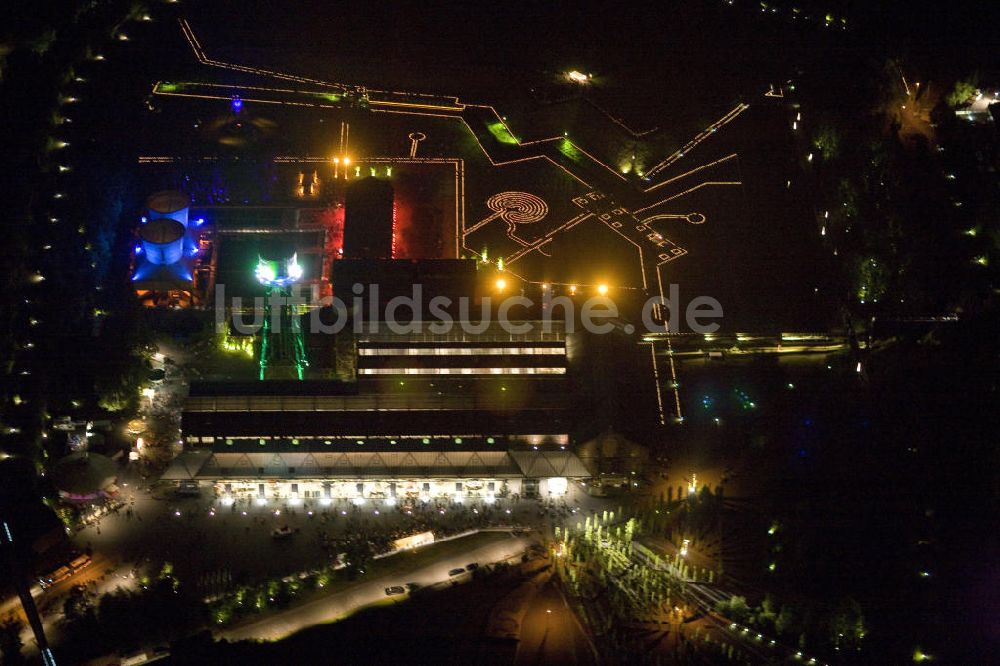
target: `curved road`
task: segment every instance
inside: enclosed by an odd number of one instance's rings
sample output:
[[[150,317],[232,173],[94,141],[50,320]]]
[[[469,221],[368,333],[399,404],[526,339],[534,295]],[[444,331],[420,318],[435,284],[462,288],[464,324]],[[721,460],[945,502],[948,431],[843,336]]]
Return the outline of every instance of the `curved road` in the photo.
[[[380,561],[392,563],[392,571],[354,584],[349,588],[286,610],[273,613],[257,621],[220,632],[217,637],[234,641],[251,639],[272,641],[279,640],[307,627],[340,619],[362,608],[386,600],[385,587],[415,583],[424,588],[450,581],[465,582],[471,578],[469,572],[450,578],[448,571],[476,561],[480,566],[522,556],[531,543],[530,538],[504,533],[506,538],[479,546],[467,551],[443,557],[430,564],[413,567],[406,552]],[[407,596],[401,595],[392,599],[403,601]]]

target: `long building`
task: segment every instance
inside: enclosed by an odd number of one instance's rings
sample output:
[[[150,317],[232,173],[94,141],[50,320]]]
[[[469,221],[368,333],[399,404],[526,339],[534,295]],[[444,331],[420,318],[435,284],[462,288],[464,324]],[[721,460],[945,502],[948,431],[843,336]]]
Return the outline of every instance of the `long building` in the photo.
[[[212,485],[221,497],[268,499],[480,499],[487,501],[513,493],[548,496],[565,493],[569,480],[592,476],[571,448],[570,431],[573,418],[566,373],[568,365],[566,337],[560,324],[545,332],[541,322],[532,322],[532,332],[513,334],[494,324],[475,334],[460,330],[434,335],[426,323],[407,333],[394,333],[382,324],[374,332],[355,334],[358,379],[352,382],[319,381],[193,384],[183,412],[182,425],[188,451],[178,457],[163,478]]]

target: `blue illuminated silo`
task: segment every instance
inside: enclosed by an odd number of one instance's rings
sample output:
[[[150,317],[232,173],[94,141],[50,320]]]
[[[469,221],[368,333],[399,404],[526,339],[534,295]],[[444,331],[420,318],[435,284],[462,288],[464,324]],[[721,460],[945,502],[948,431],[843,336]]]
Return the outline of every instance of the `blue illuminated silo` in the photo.
[[[157,265],[169,265],[178,262],[182,257],[184,247],[185,229],[181,223],[171,218],[163,217],[157,219],[153,219],[140,227],[139,234],[142,248],[149,263]]]
[[[151,223],[155,219],[168,218],[174,220],[179,223],[186,229],[188,225],[190,198],[186,193],[174,190],[165,190],[153,194],[147,199],[148,219]]]

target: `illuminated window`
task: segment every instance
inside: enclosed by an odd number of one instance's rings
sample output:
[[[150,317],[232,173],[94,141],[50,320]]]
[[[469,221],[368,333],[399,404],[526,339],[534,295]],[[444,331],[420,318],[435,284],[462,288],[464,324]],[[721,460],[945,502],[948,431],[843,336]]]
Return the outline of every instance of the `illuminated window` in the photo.
[[[412,347],[384,348],[362,348],[357,351],[360,356],[446,356],[461,355],[465,356],[484,355],[566,355],[565,347],[519,347],[486,347],[482,348],[466,347],[436,347],[432,348]]]
[[[408,368],[361,368],[357,371],[362,375],[523,375],[546,374],[566,374],[566,367],[479,367],[442,368],[412,367]]]

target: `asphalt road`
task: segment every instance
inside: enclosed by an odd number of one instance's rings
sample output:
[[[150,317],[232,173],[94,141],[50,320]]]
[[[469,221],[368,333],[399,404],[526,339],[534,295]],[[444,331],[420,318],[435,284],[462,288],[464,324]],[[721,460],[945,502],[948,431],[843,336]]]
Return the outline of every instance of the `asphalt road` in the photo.
[[[552,583],[548,583],[539,592],[527,610],[522,620],[520,638],[515,660],[515,666],[525,666],[539,664],[590,665],[595,663],[594,656],[588,644],[587,639],[559,591]]]
[[[263,619],[219,633],[219,637],[233,641],[250,639],[274,641],[279,640],[307,627],[340,619],[366,606],[385,601],[385,587],[415,582],[423,588],[453,580],[461,583],[470,579],[469,573],[449,578],[448,571],[475,562],[484,565],[520,556],[531,543],[530,539],[507,534],[503,539],[476,547],[470,550],[440,558],[429,564],[413,566],[405,553],[392,557],[392,570],[363,581],[346,589],[296,607],[270,614]],[[402,603],[406,596],[392,597]]]

